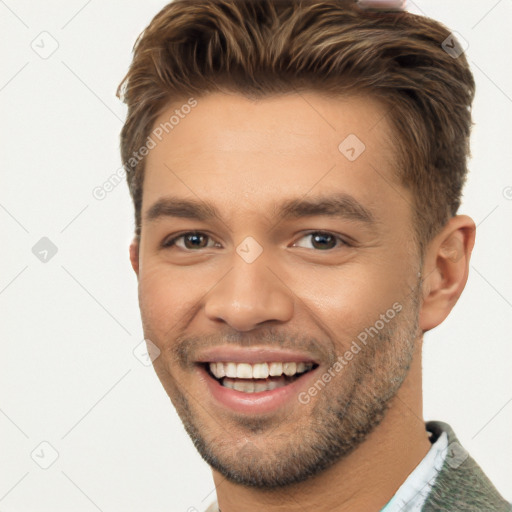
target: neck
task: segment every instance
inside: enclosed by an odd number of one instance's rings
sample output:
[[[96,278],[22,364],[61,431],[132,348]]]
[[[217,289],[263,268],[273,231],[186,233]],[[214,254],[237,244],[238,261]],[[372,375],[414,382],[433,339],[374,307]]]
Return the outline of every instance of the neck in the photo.
[[[309,510],[320,512],[359,512],[380,511],[393,496],[404,481],[425,456],[431,447],[423,418],[421,359],[422,339],[417,344],[410,371],[392,402],[386,415],[382,421],[356,449],[322,474],[298,484],[275,490],[265,490],[243,487],[227,480],[218,472],[212,471],[217,493],[218,504],[222,512],[238,512],[242,502],[244,512],[260,512],[262,508],[268,512],[291,512]]]

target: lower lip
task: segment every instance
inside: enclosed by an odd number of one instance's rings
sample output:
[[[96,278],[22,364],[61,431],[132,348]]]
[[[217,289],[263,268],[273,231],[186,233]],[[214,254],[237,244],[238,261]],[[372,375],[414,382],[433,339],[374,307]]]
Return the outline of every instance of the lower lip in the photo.
[[[298,400],[299,393],[307,389],[320,367],[311,370],[291,383],[279,388],[262,392],[248,393],[242,392],[222,386],[218,381],[209,375],[205,368],[201,365],[199,369],[203,381],[206,382],[209,392],[215,401],[235,412],[250,414],[259,414],[272,412],[288,404],[295,402],[300,403]]]

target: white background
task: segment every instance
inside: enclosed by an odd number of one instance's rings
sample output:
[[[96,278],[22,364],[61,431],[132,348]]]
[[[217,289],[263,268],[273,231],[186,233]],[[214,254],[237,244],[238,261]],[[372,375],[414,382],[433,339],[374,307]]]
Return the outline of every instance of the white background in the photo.
[[[1,71],[0,80],[2,186],[0,190],[0,215],[3,248],[0,265],[1,356],[0,361],[0,511],[170,511],[203,510],[214,497],[211,471],[196,452],[152,368],[142,365],[131,352],[143,339],[138,308],[136,281],[127,256],[133,228],[132,207],[124,181],[100,202],[91,193],[120,168],[119,136],[126,110],[114,94],[128,67],[134,40],[166,2],[151,0],[140,1],[86,0],[33,2],[10,0],[0,2]],[[512,202],[511,197],[512,121],[512,0],[414,1],[408,10],[438,19],[462,35],[469,44],[467,52],[477,82],[471,171],[460,213],[470,214],[479,225],[467,288],[446,322],[426,335],[424,354],[424,390],[425,418],[450,422],[462,445],[470,452],[506,499],[512,502],[512,383],[510,378],[512,301]],[[31,48],[44,30],[59,43],[56,51],[45,60]],[[44,264],[31,251],[41,237],[48,237],[59,251]],[[42,443],[49,442],[60,456],[46,471],[31,458],[49,463],[52,449]],[[45,49],[51,48],[51,37],[43,34]]]

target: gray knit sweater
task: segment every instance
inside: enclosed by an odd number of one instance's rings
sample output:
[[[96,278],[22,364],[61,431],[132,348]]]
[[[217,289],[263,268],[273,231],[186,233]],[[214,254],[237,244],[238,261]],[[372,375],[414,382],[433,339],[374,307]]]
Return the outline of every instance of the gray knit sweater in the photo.
[[[476,462],[460,444],[452,428],[446,423],[438,421],[431,421],[426,423],[426,429],[432,433],[431,443],[435,441],[443,431],[447,432],[448,440],[448,450],[445,461],[423,506],[422,512],[437,512],[441,511],[458,512],[512,512],[512,505],[503,498]]]
[[[447,433],[448,441],[448,450],[442,467],[438,474],[422,508],[422,512],[512,512],[512,505],[503,498],[475,461],[460,444],[452,428],[446,423],[438,421],[428,421],[425,428],[432,433],[431,442],[435,442],[443,431]],[[213,502],[206,512],[218,512],[217,503]],[[244,512],[242,507],[239,512]]]

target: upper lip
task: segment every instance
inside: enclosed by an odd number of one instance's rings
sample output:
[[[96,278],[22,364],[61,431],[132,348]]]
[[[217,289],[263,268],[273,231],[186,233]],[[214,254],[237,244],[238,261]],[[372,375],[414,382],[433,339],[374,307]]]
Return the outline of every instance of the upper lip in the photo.
[[[246,363],[253,364],[269,362],[309,362],[318,364],[317,360],[309,354],[303,352],[260,347],[261,348],[242,348],[230,346],[221,346],[205,350],[201,352],[196,361],[197,363],[220,362],[227,362]]]

